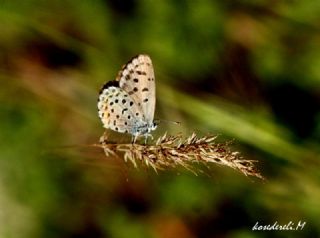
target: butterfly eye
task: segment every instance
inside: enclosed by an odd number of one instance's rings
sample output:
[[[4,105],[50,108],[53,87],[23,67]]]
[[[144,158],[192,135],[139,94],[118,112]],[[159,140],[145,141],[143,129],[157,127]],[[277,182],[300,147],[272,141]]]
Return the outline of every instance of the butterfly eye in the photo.
[[[152,127],[153,131],[154,130],[157,128],[158,124],[155,122],[153,122]]]

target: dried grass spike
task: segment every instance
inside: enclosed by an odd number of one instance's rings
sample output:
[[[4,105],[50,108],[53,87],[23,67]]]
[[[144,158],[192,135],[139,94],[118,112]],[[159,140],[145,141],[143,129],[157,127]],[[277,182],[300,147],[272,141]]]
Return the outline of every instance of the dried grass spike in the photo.
[[[230,150],[229,145],[234,141],[230,141],[222,143],[216,143],[215,140],[218,136],[208,136],[198,137],[195,133],[184,139],[181,134],[176,136],[171,136],[166,133],[164,135],[159,137],[154,145],[126,144],[108,144],[106,141],[106,137],[104,134],[100,139],[100,143],[99,147],[103,148],[107,157],[111,155],[120,157],[121,153],[126,163],[129,159],[137,169],[138,164],[144,164],[148,167],[152,167],[156,172],[161,169],[175,168],[179,166],[183,167],[188,170],[197,175],[196,168],[192,165],[195,163],[207,166],[213,163],[225,166],[230,167],[241,172],[247,176],[252,176],[264,179],[262,175],[257,171],[254,165],[256,161],[243,159],[239,154],[239,152]]]

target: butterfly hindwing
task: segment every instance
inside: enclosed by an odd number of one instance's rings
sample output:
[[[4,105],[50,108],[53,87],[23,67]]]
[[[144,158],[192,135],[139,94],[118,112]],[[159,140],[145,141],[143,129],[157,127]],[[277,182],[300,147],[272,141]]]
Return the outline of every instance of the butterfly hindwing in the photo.
[[[131,133],[132,129],[142,118],[142,114],[141,110],[128,94],[125,91],[118,87],[106,85],[102,90],[99,97],[98,108],[98,112],[101,119],[105,128],[108,128],[119,132],[126,133]]]

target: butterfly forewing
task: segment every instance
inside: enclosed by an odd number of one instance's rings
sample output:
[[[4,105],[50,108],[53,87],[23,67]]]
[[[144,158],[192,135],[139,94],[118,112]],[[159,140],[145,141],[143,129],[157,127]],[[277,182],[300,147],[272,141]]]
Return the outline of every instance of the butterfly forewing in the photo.
[[[119,73],[118,78],[120,88],[127,92],[130,97],[134,100],[138,107],[140,107],[143,114],[143,120],[150,124],[153,122],[155,107],[155,80],[154,71],[151,59],[148,55],[142,55],[142,54],[135,57],[127,63]]]

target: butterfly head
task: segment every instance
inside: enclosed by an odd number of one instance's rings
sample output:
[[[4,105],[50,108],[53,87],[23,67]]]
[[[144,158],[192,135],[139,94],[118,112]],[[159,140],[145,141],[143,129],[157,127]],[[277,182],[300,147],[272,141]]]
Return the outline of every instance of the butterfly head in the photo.
[[[157,128],[158,124],[156,121],[155,121],[151,123],[148,128],[148,133],[149,133]]]

